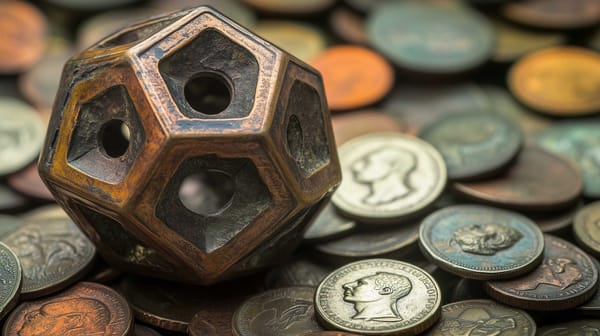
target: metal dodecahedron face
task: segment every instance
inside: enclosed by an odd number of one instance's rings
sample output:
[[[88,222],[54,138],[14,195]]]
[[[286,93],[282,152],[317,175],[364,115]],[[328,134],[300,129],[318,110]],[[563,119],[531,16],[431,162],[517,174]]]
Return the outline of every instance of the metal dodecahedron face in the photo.
[[[209,8],[199,7],[152,19],[117,32],[69,61],[66,65],[39,166],[40,174],[58,201],[95,243],[103,257],[116,266],[138,273],[200,284],[208,284],[268,266],[285,258],[299,242],[306,222],[317,212],[339,183],[341,176],[321,79],[316,71]]]

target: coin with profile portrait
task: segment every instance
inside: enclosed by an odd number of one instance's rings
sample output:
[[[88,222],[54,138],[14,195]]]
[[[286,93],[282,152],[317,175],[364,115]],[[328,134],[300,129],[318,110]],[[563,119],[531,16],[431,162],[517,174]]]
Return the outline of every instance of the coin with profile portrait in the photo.
[[[435,279],[429,274],[418,267],[408,263],[389,259],[367,259],[345,265],[332,272],[321,282],[315,294],[315,302],[317,314],[321,322],[328,328],[366,335],[416,335],[424,331],[436,322],[440,315],[441,291]]]
[[[446,183],[446,168],[443,158],[433,146],[417,138],[397,133],[374,133],[358,137],[340,146],[338,151],[340,159],[343,179],[340,186],[332,197],[333,205],[345,215],[366,223],[394,223],[420,214],[430,206],[442,192]]]
[[[482,280],[503,279],[514,277],[527,273],[539,265],[543,256],[544,240],[541,230],[536,224],[526,217],[516,213],[485,206],[471,205],[457,205],[444,208],[433,213],[425,218],[421,224],[419,235],[419,244],[422,252],[434,263],[448,272],[467,278]]]

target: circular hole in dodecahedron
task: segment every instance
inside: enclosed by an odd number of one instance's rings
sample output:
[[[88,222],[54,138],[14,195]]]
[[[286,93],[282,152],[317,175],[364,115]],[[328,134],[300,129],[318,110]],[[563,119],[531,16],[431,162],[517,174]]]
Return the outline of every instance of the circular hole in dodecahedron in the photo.
[[[192,174],[183,179],[179,189],[179,197],[183,205],[189,210],[197,214],[205,216],[217,215],[226,209],[230,204],[234,194],[235,185],[233,179],[225,172],[211,169]]]
[[[104,124],[101,128],[99,133],[101,148],[104,154],[113,158],[117,158],[125,154],[129,146],[129,140],[130,132],[129,128],[125,122],[117,119],[113,119]]]
[[[184,90],[185,99],[194,110],[203,114],[214,115],[223,111],[230,105],[232,94],[229,83],[220,75],[213,73],[206,72],[197,74],[190,79],[186,84]]]

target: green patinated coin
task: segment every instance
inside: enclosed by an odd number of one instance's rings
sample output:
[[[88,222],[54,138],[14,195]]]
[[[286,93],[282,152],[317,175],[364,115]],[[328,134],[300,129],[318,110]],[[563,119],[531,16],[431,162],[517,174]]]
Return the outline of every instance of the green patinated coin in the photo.
[[[590,121],[566,122],[557,124],[539,133],[535,136],[535,140],[539,146],[553,153],[564,156],[571,160],[579,169],[582,173],[584,186],[583,191],[584,195],[591,198],[600,198],[600,120],[594,120]]]
[[[496,173],[508,164],[518,153],[522,143],[522,138],[519,126],[507,119],[495,114],[472,112],[456,114],[441,118],[427,126],[420,132],[419,136],[434,146],[442,155],[446,164],[449,179],[465,179],[482,177]]]
[[[492,25],[483,17],[465,7],[440,7],[414,2],[390,2],[377,7],[369,16],[367,22],[367,29],[369,37],[374,47],[386,56],[399,67],[415,72],[431,74],[448,74],[459,73],[472,69],[485,62],[493,54],[495,43],[495,33]]]
[[[532,270],[541,262],[544,242],[542,233],[538,226],[526,217],[513,212],[483,206],[469,205],[459,205],[445,208],[437,211],[425,218],[421,225],[419,235],[419,242],[422,252],[436,264],[447,271],[463,277],[483,280],[490,279],[506,279],[524,274]]]

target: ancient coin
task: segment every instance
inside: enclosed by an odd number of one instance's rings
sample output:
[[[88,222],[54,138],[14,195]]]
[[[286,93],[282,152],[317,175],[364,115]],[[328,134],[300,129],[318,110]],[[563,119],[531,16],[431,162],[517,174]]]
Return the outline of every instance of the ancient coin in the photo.
[[[464,72],[472,69],[484,63],[493,53],[495,42],[495,35],[493,27],[488,20],[466,7],[444,7],[429,5],[422,2],[389,2],[378,6],[367,18],[367,32],[372,45],[398,66],[413,72],[429,74],[451,74]]]
[[[536,144],[545,149],[556,154],[563,156],[571,160],[579,169],[583,177],[583,191],[584,195],[590,198],[600,198],[600,131],[600,121],[596,120],[583,121],[561,122],[536,134],[533,138]]]
[[[333,268],[317,263],[305,257],[297,257],[288,261],[281,266],[273,269],[265,276],[265,287],[270,289],[274,288],[291,287],[295,287],[299,286],[304,287],[316,287],[333,269]]]
[[[133,329],[133,321],[131,311],[126,300],[111,288],[95,283],[81,282],[58,294],[33,301],[26,301],[17,306],[9,316],[4,324],[3,335],[9,336],[26,335],[35,335],[54,336],[79,335],[128,336]]]
[[[45,54],[43,58],[19,78],[19,88],[24,97],[32,104],[38,108],[43,109],[51,109],[55,98],[58,91],[63,67],[66,62],[72,55],[72,50],[65,46],[64,48],[51,52]]]
[[[519,23],[541,28],[558,29],[571,29],[592,26],[600,21],[600,1],[596,0],[523,0],[525,1],[509,2],[502,8],[501,13],[509,19]]]
[[[336,212],[336,210],[331,203],[327,203],[323,209],[309,225],[308,229],[305,232],[303,238],[305,242],[311,243],[333,239],[350,233],[356,228],[356,222],[353,220],[345,218]]]
[[[600,201],[589,204],[580,209],[575,216],[573,228],[575,236],[575,239],[580,246],[593,255],[600,258]]]
[[[286,15],[296,15],[294,16],[313,14],[321,12],[332,6],[335,2],[335,0],[306,0],[302,1],[290,0],[243,0],[244,3],[260,11],[273,14]]]
[[[23,220],[17,217],[12,216],[8,215],[0,215],[0,238],[1,238],[11,233],[22,226],[23,222]]]
[[[154,330],[148,327],[142,325],[136,324],[134,326],[133,335],[131,336],[161,336],[161,334]],[[210,336],[211,335],[203,334],[206,336]]]
[[[365,30],[365,23],[363,17],[344,7],[337,7],[330,13],[329,20],[330,26],[334,33],[345,42],[360,45],[368,45],[368,37]]]
[[[535,52],[519,60],[511,69],[508,75],[508,84],[511,91],[522,103],[535,110],[546,114],[558,116],[577,116],[593,114],[600,111],[600,94],[597,89],[600,84],[600,54],[586,49],[575,47],[554,47]]]
[[[596,319],[588,319],[586,320],[578,320],[566,322],[544,326],[538,329],[537,336],[594,336],[594,334],[600,333],[600,321]]]
[[[544,234],[544,257],[542,263],[530,273],[518,278],[502,281],[489,281],[484,284],[484,288],[489,295],[496,300],[523,309],[544,311],[561,310],[575,307],[592,298],[598,287],[598,272],[591,258],[575,245],[556,237]]]
[[[484,206],[470,205],[456,205],[439,210],[426,217],[421,224],[419,234],[419,244],[423,253],[437,265],[451,273],[464,277],[483,280],[490,279],[505,279],[528,273],[540,263],[544,246],[542,233],[538,226],[527,218],[516,213]]]
[[[308,62],[322,52],[326,47],[326,42],[324,38],[324,34],[316,27],[305,23],[294,21],[274,21],[262,21],[258,23],[253,28],[253,32],[270,42],[302,60]]]
[[[481,181],[467,182],[455,182],[453,186],[454,190],[471,199],[501,207],[509,208],[517,210],[530,211],[558,210],[568,208],[576,203],[583,189],[581,175],[575,166],[565,159],[556,155],[535,147],[524,147],[516,161],[506,172],[499,176]]]
[[[429,336],[462,335],[492,335],[515,336],[536,336],[536,325],[533,320],[525,311],[502,305],[490,300],[468,300],[443,305],[440,319],[425,335]]]
[[[45,16],[34,6],[24,1],[2,1],[0,4],[0,74],[12,74],[19,73],[26,70],[35,64],[42,56],[46,47],[47,22]]]
[[[446,182],[446,168],[442,157],[431,145],[419,139],[396,133],[373,133],[359,137],[347,142],[338,149],[344,179],[332,198],[333,203],[344,215],[369,223],[396,223],[400,220],[419,214],[436,200],[443,190]]]
[[[83,276],[91,268],[96,250],[92,243],[67,216],[63,217],[53,217],[28,220],[19,228],[6,236],[2,237],[2,241],[10,247],[18,256],[23,269],[23,284],[21,294],[23,298],[28,299],[47,295],[65,288]]]
[[[54,197],[41,179],[36,164],[29,166],[17,173],[10,175],[7,179],[7,184],[13,189],[23,194],[35,199],[53,201]]]
[[[288,287],[270,290],[254,296],[250,298],[241,305],[235,313],[232,320],[233,326],[233,334],[237,336],[269,336],[298,335],[309,332],[323,330],[316,320],[314,302],[315,289],[311,287]]]
[[[311,65],[321,72],[328,104],[331,110],[347,110],[360,108],[375,103],[383,98],[392,88],[394,81],[394,69],[382,56],[366,48],[352,45],[338,45],[327,49],[310,61]]]
[[[522,142],[522,136],[518,125],[507,119],[495,114],[482,114],[475,111],[451,115],[438,119],[421,130],[418,136],[433,145],[443,157],[446,164],[449,179],[460,180],[485,177],[496,174],[510,163],[519,152]]]
[[[566,36],[562,34],[553,32],[542,32],[534,30],[527,30],[515,25],[510,24],[500,20],[494,20],[493,22],[497,35],[497,41],[492,59],[496,62],[503,63],[513,62],[523,55],[537,50],[562,44],[566,42]]]
[[[7,246],[3,243],[0,242],[0,268],[0,280],[2,285],[0,292],[0,319],[4,318],[5,315],[12,310],[17,303],[19,296],[22,283],[22,271],[20,263],[14,252]]]
[[[395,259],[403,257],[414,251],[417,245],[419,227],[418,223],[405,223],[393,227],[376,230],[363,231],[354,233],[346,237],[329,242],[316,245],[315,250],[319,255],[333,264],[342,265],[348,262],[369,258],[388,258]]]
[[[5,97],[0,99],[0,175],[7,175],[22,169],[37,159],[40,149],[41,149],[45,133],[43,124],[39,116],[34,109],[22,102],[12,98]]]
[[[368,259],[345,265],[331,273],[319,286],[315,295],[316,309],[321,321],[330,328],[357,333],[364,335],[416,335],[430,327],[439,317],[440,312],[441,296],[439,287],[435,280],[426,272],[415,266],[404,262],[388,259]]]
[[[402,124],[392,117],[377,110],[359,110],[346,113],[333,114],[331,121],[336,142],[338,146],[352,139],[365,134],[383,132],[401,132],[405,130]]]

